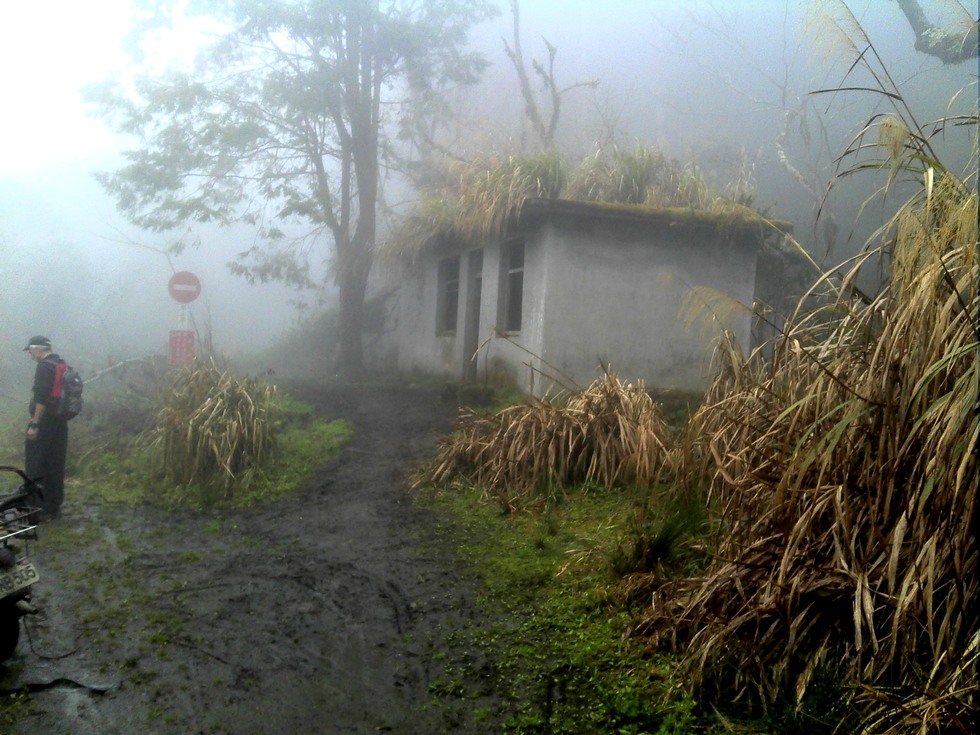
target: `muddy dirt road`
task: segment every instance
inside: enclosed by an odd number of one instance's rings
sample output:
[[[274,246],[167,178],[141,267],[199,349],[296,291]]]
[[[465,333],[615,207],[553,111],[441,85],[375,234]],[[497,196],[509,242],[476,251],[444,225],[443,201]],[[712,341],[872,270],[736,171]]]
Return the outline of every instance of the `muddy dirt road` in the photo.
[[[72,501],[70,488],[63,519],[44,527],[33,551],[43,579],[35,588],[35,601],[43,613],[27,621],[28,633],[8,667],[2,688],[30,692],[14,731],[30,735],[166,733],[267,734],[290,733],[395,733],[412,734],[492,732],[493,697],[449,705],[436,701],[429,689],[446,664],[445,633],[477,615],[473,600],[476,587],[438,538],[436,517],[411,503],[402,484],[406,468],[434,449],[436,433],[446,431],[457,409],[434,390],[371,386],[365,389],[309,387],[302,396],[326,417],[352,420],[355,436],[340,458],[319,469],[309,490],[273,506],[225,515],[177,517],[149,507],[124,508]]]

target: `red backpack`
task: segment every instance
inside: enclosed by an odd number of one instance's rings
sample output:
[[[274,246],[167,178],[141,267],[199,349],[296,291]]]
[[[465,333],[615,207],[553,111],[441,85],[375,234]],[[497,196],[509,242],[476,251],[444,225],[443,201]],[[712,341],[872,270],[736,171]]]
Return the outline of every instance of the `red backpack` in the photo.
[[[78,372],[63,360],[59,360],[55,365],[54,379],[52,388],[50,405],[57,415],[69,420],[75,417],[81,412],[83,405],[83,382]]]

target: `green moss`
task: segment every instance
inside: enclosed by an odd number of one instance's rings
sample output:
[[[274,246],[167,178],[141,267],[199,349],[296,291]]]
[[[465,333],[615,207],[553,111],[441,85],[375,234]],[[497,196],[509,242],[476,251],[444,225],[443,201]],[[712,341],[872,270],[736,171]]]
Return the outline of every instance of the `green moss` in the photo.
[[[748,207],[734,206],[716,211],[687,207],[662,207],[644,204],[626,204],[614,202],[555,199],[525,202],[520,221],[530,223],[541,217],[556,216],[571,222],[578,218],[587,218],[591,221],[598,217],[631,222],[653,230],[709,230],[735,236],[749,235],[761,241],[760,228],[771,231],[792,232],[792,224],[786,221],[769,219]]]
[[[0,697],[0,732],[16,735],[29,732],[27,729],[20,729],[17,723],[29,722],[30,716],[34,711],[35,707],[28,691],[7,691],[6,686],[10,677],[6,673],[0,680],[0,685],[5,691]]]
[[[306,485],[312,476],[314,470],[337,455],[349,441],[353,430],[351,425],[344,421],[325,421],[317,419],[305,427],[295,427],[284,432],[280,439],[280,451],[276,460],[262,476],[236,497],[235,506],[244,507],[270,501],[297,491]]]
[[[582,493],[542,514],[502,514],[499,510],[479,504],[476,490],[446,494],[429,493],[423,496],[425,504],[440,511],[445,521],[442,529],[483,583],[480,603],[485,612],[479,626],[453,632],[452,650],[469,650],[475,653],[447,663],[446,681],[467,684],[471,689],[443,686],[432,692],[445,700],[480,697],[479,682],[487,679],[487,660],[492,661],[492,681],[485,683],[506,699],[500,723],[502,733],[654,733],[674,706],[668,695],[673,683],[628,640],[629,615],[605,603],[616,581],[606,555],[615,547],[625,522],[623,497]]]
[[[134,441],[124,450],[107,450],[88,458],[79,468],[81,477],[70,480],[71,492],[82,498],[133,506],[146,502],[203,509],[246,507],[270,501],[301,489],[310,478],[314,469],[335,456],[350,439],[351,427],[347,422],[317,419],[311,406],[287,396],[279,396],[277,408],[280,418],[276,426],[277,450],[272,460],[263,467],[253,468],[241,474],[236,484],[226,490],[215,492],[215,486],[194,484],[173,487],[154,467],[147,449]]]

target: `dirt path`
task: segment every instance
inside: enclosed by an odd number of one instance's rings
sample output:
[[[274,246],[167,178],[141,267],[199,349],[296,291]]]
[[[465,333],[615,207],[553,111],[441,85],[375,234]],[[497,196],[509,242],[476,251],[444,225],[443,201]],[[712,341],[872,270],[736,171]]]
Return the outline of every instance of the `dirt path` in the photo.
[[[24,734],[236,733],[466,733],[483,731],[464,710],[434,702],[429,686],[442,672],[444,633],[475,615],[473,582],[462,575],[447,549],[434,540],[436,518],[411,504],[401,483],[408,465],[434,448],[434,433],[447,430],[455,409],[434,391],[401,387],[360,390],[319,387],[302,396],[329,418],[348,418],[355,426],[354,438],[340,458],[319,470],[310,490],[277,505],[221,517],[173,517],[150,508],[126,509],[67,504],[64,520],[43,530],[33,553],[43,575],[34,596],[43,613],[27,622],[32,640],[22,639],[18,655],[10,662],[5,687],[30,689],[30,710],[17,726]]]

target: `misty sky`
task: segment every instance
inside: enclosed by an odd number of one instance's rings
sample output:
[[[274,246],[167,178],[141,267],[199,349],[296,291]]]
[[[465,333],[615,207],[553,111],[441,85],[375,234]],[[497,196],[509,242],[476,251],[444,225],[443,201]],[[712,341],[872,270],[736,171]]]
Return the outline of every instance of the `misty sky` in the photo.
[[[0,331],[0,378],[21,355],[10,352],[29,334],[46,331],[68,351],[92,360],[109,351],[122,358],[164,348],[178,308],[165,291],[171,268],[194,270],[204,280],[206,297],[192,307],[199,326],[210,321],[218,348],[231,352],[268,341],[293,319],[292,291],[275,285],[251,287],[227,273],[225,265],[248,241],[249,233],[206,233],[206,249],[186,252],[169,263],[159,252],[167,238],[139,232],[122,221],[91,175],[119,164],[119,152],[128,145],[86,114],[78,93],[83,85],[105,79],[127,62],[121,45],[131,18],[128,0],[36,0],[0,2],[0,24],[6,31],[0,54],[6,105],[0,123],[5,150],[0,162],[0,305],[4,310]],[[697,2],[693,0],[521,0],[524,55],[543,59],[543,36],[559,49],[556,65],[560,84],[600,79],[596,94],[570,95],[561,138],[567,149],[585,152],[604,130],[599,118],[615,128],[622,143],[641,142],[661,145],[677,156],[731,157],[743,147],[759,158],[759,203],[799,225],[813,204],[800,200],[775,166],[771,145],[784,119],[779,94],[802,100],[811,89],[838,84],[843,66],[822,61],[802,21],[807,3],[776,0]],[[941,116],[951,93],[976,81],[976,64],[946,68],[914,51],[912,34],[894,1],[856,0],[848,4],[927,119]],[[502,37],[510,38],[510,17],[505,11],[494,23],[475,32],[474,42],[495,61],[477,98],[486,109],[470,108],[474,120],[497,121],[518,96],[514,74],[502,54]],[[825,105],[839,123],[840,143],[866,119],[874,102],[838,99]],[[192,57],[194,33],[186,32],[151,49],[163,64]],[[74,286],[68,301],[79,316],[70,335],[52,308],[64,303],[63,283]],[[937,19],[941,0],[922,3]],[[976,98],[976,86],[966,89],[967,100]],[[520,108],[512,110],[514,127],[520,121]]]

